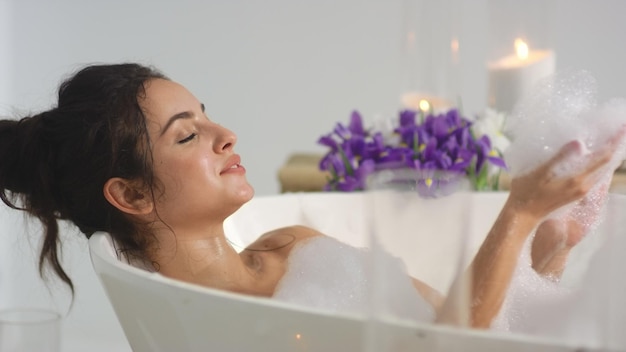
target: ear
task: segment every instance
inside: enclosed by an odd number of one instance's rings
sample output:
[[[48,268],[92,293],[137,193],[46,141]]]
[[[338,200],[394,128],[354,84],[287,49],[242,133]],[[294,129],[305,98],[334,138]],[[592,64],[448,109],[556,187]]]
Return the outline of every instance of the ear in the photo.
[[[144,215],[149,213],[154,209],[154,204],[150,195],[144,190],[137,186],[135,182],[126,179],[115,177],[108,180],[103,187],[104,196],[108,202],[121,211],[128,214],[139,215]]]

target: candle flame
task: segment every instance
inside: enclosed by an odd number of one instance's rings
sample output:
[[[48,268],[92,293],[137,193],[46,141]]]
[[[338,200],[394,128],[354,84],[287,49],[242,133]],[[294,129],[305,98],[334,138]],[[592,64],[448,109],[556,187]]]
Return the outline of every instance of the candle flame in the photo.
[[[420,110],[424,111],[428,111],[430,109],[430,105],[429,101],[425,99],[421,99],[419,102],[419,106]]]
[[[516,53],[519,59],[523,60],[527,59],[529,55],[529,51],[528,44],[521,39],[522,38],[517,38],[514,43]]]
[[[414,31],[409,31],[408,33],[407,31],[406,42],[406,48],[409,49],[415,49],[416,45],[416,35]]]
[[[457,38],[453,38],[451,41],[451,50],[453,53],[457,53],[459,50],[459,40]]]

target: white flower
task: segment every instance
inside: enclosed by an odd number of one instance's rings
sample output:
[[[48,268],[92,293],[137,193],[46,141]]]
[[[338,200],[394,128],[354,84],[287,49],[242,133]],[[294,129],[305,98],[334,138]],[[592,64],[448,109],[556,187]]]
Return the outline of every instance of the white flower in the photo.
[[[496,149],[498,152],[503,153],[510,145],[510,139],[505,134],[503,130],[506,117],[506,114],[487,107],[482,114],[477,115],[475,121],[473,122],[472,129],[476,137],[479,138],[483,135],[487,135],[492,143],[492,148]]]
[[[387,117],[376,115],[371,125],[369,131],[373,133],[380,132],[383,138],[384,143],[387,145],[397,146],[400,142],[400,136],[393,131],[397,128],[397,117]]]

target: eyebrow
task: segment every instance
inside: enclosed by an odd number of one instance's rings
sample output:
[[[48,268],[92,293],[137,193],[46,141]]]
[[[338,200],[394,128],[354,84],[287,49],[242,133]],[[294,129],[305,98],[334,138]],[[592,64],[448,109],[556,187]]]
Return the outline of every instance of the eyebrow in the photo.
[[[163,136],[170,127],[176,120],[183,119],[188,119],[193,117],[194,115],[193,113],[189,111],[185,111],[185,112],[178,113],[169,118],[163,129],[161,131],[159,136]],[[201,104],[201,108],[204,113],[205,108],[204,104]]]
[[[189,111],[185,111],[185,112],[178,113],[169,118],[169,119],[162,130],[161,131],[160,136],[163,136],[170,127],[176,120],[192,118],[193,114]]]

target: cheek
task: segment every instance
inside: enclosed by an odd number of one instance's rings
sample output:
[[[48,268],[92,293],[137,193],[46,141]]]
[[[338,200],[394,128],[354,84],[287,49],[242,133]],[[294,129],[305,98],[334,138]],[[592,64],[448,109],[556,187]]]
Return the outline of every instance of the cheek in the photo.
[[[180,159],[172,158],[164,158],[156,159],[155,157],[154,166],[154,174],[159,183],[162,188],[163,196],[169,199],[175,198],[182,190],[184,184],[186,184],[185,180],[190,177],[189,165]]]
[[[160,158],[155,158],[155,172],[158,172],[164,175],[169,175],[174,178],[180,178],[182,173],[186,177],[194,177],[195,174],[200,172],[205,173],[209,168],[211,164],[210,160],[205,156],[200,153],[180,153],[178,154],[167,154]]]
[[[160,168],[162,174],[174,183],[174,188],[180,190],[192,192],[196,189],[206,190],[207,187],[214,188],[218,183],[218,177],[215,170],[215,161],[208,156],[199,153],[183,157],[173,158],[163,161]]]

